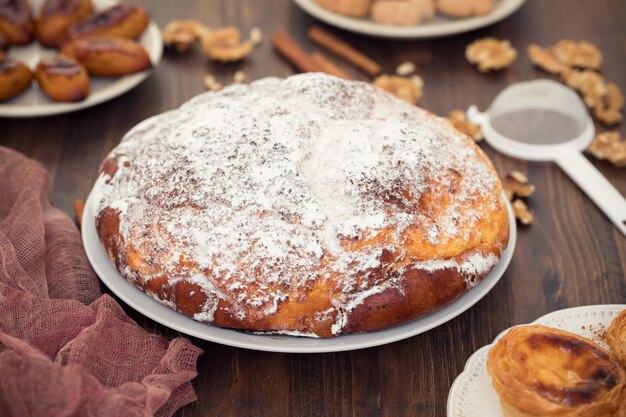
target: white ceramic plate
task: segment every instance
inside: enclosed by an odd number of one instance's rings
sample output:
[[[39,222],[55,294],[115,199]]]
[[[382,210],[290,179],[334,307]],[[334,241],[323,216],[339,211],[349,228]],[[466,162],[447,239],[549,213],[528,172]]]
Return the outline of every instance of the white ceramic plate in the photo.
[[[86,100],[74,103],[65,103],[55,102],[47,98],[38,88],[36,82],[26,91],[12,100],[0,104],[0,117],[31,117],[51,115],[70,112],[93,106],[123,94],[137,85],[147,78],[152,70],[147,70],[142,72],[118,78],[90,77],[91,85],[91,91]],[[31,44],[21,47],[10,47],[8,55],[23,62],[33,70],[42,57],[53,55],[57,52],[53,49],[45,48],[34,40]],[[152,20],[147,28],[139,39],[139,43],[146,49],[154,69],[162,57],[163,46],[159,29]],[[92,0],[96,9],[101,10],[117,4],[116,0]],[[41,4],[41,0],[31,1],[35,14]]]
[[[448,397],[447,412],[447,417],[504,417],[497,394],[493,388],[486,366],[487,356],[490,349],[509,329],[507,329],[498,335],[492,344],[483,347],[476,351],[468,360],[463,371],[453,383]],[[585,337],[606,348],[606,344],[599,336],[610,324],[615,317],[626,308],[624,304],[616,305],[596,305],[570,308],[553,312],[543,316],[536,320],[531,324],[541,324],[573,333]]]
[[[438,15],[432,20],[421,25],[409,26],[394,26],[375,23],[368,18],[360,19],[348,17],[328,10],[320,6],[313,0],[294,0],[303,10],[320,20],[331,25],[350,31],[377,37],[410,39],[443,37],[465,32],[484,27],[504,19],[520,8],[526,0],[497,0],[493,11],[489,15],[460,19],[447,18]]]
[[[96,186],[88,197],[83,215],[82,236],[86,253],[95,271],[107,287],[122,300],[130,306],[144,315],[166,326],[181,332],[201,339],[232,346],[264,351],[299,353],[333,352],[358,349],[381,345],[404,339],[427,331],[452,319],[468,309],[488,293],[503,275],[511,260],[516,242],[516,223],[510,206],[507,201],[510,224],[510,236],[507,249],[503,253],[500,261],[493,270],[476,286],[455,301],[431,314],[403,325],[389,329],[370,333],[346,335],[330,339],[321,339],[275,335],[260,335],[216,327],[195,321],[158,302],[130,284],[120,275],[111,262],[98,237],[95,226],[95,209],[100,198]]]

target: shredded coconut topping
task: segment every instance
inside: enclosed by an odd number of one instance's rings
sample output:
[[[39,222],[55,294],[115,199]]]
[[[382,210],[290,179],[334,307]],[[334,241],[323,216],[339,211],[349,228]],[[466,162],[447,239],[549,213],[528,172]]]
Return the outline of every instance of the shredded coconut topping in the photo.
[[[495,192],[497,180],[489,164],[480,158],[471,140],[452,129],[447,123],[421,109],[398,100],[366,83],[345,81],[319,74],[304,74],[284,79],[268,78],[246,85],[234,85],[221,91],[203,93],[175,110],[145,121],[130,131],[109,157],[116,160],[118,170],[112,178],[103,173],[99,211],[109,206],[120,211],[120,234],[172,280],[186,279],[198,284],[210,297],[202,313],[196,315],[199,320],[211,322],[219,299],[226,299],[240,308],[236,313],[241,319],[252,310],[257,317],[275,313],[282,302],[310,287],[319,279],[334,279],[339,296],[326,314],[335,318],[334,334],[345,325],[345,312],[353,309],[370,296],[389,288],[403,289],[399,273],[368,274],[384,266],[381,260],[387,255],[403,267],[431,270],[454,267],[468,276],[468,288],[476,274],[487,273],[499,259],[493,255],[476,252],[468,259],[413,259],[403,248],[409,228],[421,234],[427,243],[434,246],[469,236],[484,207],[476,202]],[[419,210],[426,195],[435,196],[450,195],[437,215]],[[385,236],[375,244],[352,245],[380,235]],[[492,210],[498,196],[488,201]]]

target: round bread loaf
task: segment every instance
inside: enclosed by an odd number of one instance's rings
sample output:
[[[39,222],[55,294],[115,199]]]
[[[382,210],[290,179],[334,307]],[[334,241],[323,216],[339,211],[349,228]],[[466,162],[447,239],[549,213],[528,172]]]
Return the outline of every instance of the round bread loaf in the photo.
[[[119,272],[131,283],[163,303],[196,320],[223,327],[258,332],[319,337],[378,330],[409,321],[444,306],[477,284],[495,266],[508,241],[509,223],[499,179],[489,159],[470,139],[433,114],[404,102],[364,82],[347,81],[321,74],[303,74],[284,79],[270,78],[199,95],[177,109],[146,120],[131,130],[104,161],[96,188],[99,196],[96,223],[99,237]]]

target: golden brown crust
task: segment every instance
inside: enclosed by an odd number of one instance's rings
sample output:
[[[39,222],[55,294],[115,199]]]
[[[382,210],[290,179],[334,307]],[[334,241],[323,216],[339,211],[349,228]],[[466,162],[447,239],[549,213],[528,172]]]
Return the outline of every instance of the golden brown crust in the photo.
[[[624,310],[613,320],[606,334],[606,341],[614,355],[620,360],[623,366],[626,367],[626,310]]]
[[[540,325],[514,327],[506,333],[489,352],[487,366],[494,388],[500,397],[506,417],[541,416],[612,417],[617,410],[626,381],[626,372],[612,356],[609,352],[592,342],[575,334]]]
[[[31,70],[24,64],[10,58],[3,59],[0,59],[0,101],[4,101],[12,98],[18,95],[27,89],[31,84],[33,76]]]
[[[33,21],[31,8],[26,0],[6,0],[0,3],[0,34],[12,45],[22,45],[30,43],[32,39],[33,29]]]
[[[90,0],[46,0],[41,9],[40,13],[35,22],[35,34],[41,44],[48,47],[60,47],[67,39],[67,31],[69,27],[90,15],[94,9]]]
[[[100,76],[121,76],[142,71],[151,68],[151,62],[147,53],[143,47],[135,41],[123,38],[103,37],[92,37],[78,39],[70,42],[61,49],[60,53],[66,56],[72,57],[82,63],[91,75]]]
[[[120,37],[132,39],[137,38],[145,30],[149,23],[149,17],[147,13],[143,8],[133,6],[126,4],[119,4],[96,14],[70,26],[68,30],[68,35],[69,39],[75,39],[92,36],[101,36]]]
[[[324,337],[377,330],[404,323],[442,307],[472,288],[492,270],[509,240],[509,221],[501,186],[492,165],[471,139],[452,129],[448,123],[364,83],[350,82],[319,74],[309,74],[284,80],[270,79],[204,96],[174,112],[160,116],[134,129],[101,166],[102,197],[96,220],[97,232],[115,266],[129,282],[171,307],[195,319],[226,328]],[[382,171],[360,165],[367,155],[379,155],[359,149],[356,156],[341,142],[333,142],[335,129],[319,130],[313,125],[321,120],[345,130],[360,113],[389,141],[380,162],[394,168]],[[255,129],[241,136],[237,123],[248,123],[245,116],[229,107],[254,102],[260,114],[253,123],[268,123],[267,129]],[[259,204],[272,203],[292,192],[296,202],[284,199],[278,208],[255,209]],[[248,185],[254,180],[272,186],[261,195]],[[288,142],[300,141],[307,152],[290,154]],[[396,176],[396,168],[404,164],[417,166],[410,174]],[[264,140],[275,140],[277,145],[255,150],[250,147]],[[289,164],[267,174],[261,172],[269,163]],[[206,109],[227,109],[217,118],[205,113]],[[374,146],[382,146],[374,135],[366,139]],[[328,182],[323,175],[329,170],[337,182]],[[243,165],[235,170],[223,165],[230,162]],[[417,138],[411,145],[402,140],[404,136]],[[262,173],[251,179],[245,171]],[[233,158],[227,146],[236,147]],[[337,162],[323,160],[337,155]],[[421,126],[411,132],[408,126]]]
[[[52,100],[64,102],[75,102],[84,100],[89,95],[90,83],[89,78],[86,70],[81,64],[72,58],[60,56],[53,56],[55,57],[45,58],[39,62],[35,71],[35,77],[42,91]]]

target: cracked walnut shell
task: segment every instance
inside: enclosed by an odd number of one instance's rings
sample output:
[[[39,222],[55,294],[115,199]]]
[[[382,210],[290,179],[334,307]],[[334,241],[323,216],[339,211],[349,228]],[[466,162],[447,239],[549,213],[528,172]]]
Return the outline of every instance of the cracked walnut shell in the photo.
[[[250,54],[254,47],[253,43],[249,40],[245,41],[241,41],[241,32],[237,29],[233,27],[227,27],[214,30],[203,35],[201,39],[202,47],[205,54],[212,60],[223,62],[232,62],[241,60]]]
[[[467,46],[465,56],[470,63],[477,65],[480,72],[487,72],[493,70],[500,70],[509,67],[517,57],[517,53],[508,40],[499,40],[492,37],[488,37],[476,40]]]

